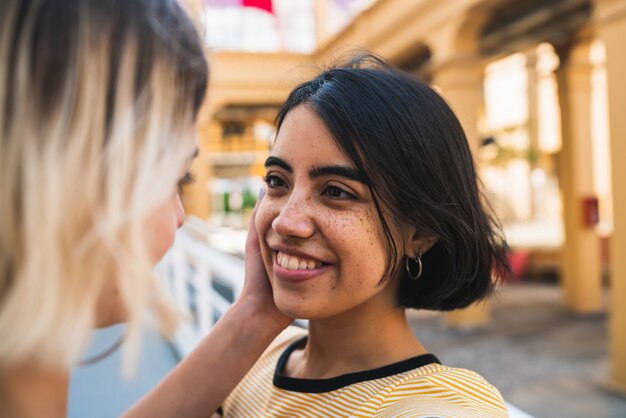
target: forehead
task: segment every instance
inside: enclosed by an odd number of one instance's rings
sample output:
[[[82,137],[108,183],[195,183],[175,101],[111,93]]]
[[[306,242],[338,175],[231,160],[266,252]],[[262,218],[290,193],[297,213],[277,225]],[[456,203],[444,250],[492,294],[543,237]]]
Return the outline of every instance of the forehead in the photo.
[[[284,119],[271,152],[271,156],[276,156],[289,161],[294,164],[313,165],[318,165],[331,163],[349,166],[354,166],[351,159],[340,149],[327,126],[317,114],[306,105],[299,105],[287,113]]]

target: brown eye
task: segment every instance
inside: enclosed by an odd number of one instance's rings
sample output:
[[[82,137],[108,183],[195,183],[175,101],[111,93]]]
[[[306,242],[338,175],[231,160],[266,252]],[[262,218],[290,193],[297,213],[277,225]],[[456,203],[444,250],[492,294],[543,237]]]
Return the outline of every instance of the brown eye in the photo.
[[[182,193],[183,190],[185,186],[192,184],[195,180],[194,176],[189,172],[187,172],[178,182],[177,186],[178,188],[178,193]]]
[[[268,187],[272,188],[277,187],[281,187],[285,185],[285,183],[280,177],[270,174],[269,174],[264,177],[264,180],[268,186]]]
[[[337,199],[347,199],[352,200],[357,199],[355,198],[357,197],[352,194],[347,192],[340,188],[336,186],[328,186],[324,192],[324,194],[332,198]]]

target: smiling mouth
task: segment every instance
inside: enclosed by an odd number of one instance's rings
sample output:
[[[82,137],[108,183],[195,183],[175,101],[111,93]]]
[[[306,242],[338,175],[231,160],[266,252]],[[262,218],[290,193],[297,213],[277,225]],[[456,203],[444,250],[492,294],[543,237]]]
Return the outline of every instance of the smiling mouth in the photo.
[[[285,254],[279,251],[276,255],[276,260],[279,265],[284,268],[288,270],[311,270],[319,268],[324,264],[316,260],[309,259],[298,257],[293,256]]]

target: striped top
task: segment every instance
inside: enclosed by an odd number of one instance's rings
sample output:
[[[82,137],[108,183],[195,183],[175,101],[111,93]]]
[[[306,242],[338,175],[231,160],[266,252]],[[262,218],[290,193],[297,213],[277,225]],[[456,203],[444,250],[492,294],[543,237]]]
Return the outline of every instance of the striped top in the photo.
[[[290,327],[276,339],[223,404],[223,413],[225,418],[294,417],[368,417],[385,418],[416,417],[461,417],[466,418],[481,417],[508,417],[506,406],[499,392],[479,375],[469,370],[447,367],[440,364],[434,355],[427,354],[375,369],[327,379],[304,379],[287,377],[281,374],[290,354],[304,343],[307,331],[294,327]]]

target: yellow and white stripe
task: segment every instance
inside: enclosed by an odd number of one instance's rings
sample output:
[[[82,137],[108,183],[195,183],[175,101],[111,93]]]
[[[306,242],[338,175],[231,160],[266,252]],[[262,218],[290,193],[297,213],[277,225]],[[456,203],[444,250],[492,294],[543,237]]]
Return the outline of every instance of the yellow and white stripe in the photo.
[[[273,380],[278,360],[288,346],[306,334],[306,330],[290,327],[279,336],[225,402],[223,408],[225,418],[253,418],[270,417],[281,418],[304,417],[308,418],[331,417],[369,418],[432,417],[459,418],[508,417],[506,406],[499,392],[479,375],[470,370],[447,367],[435,363],[386,377],[358,382],[331,391],[320,393],[308,393],[285,390],[274,386]]]

